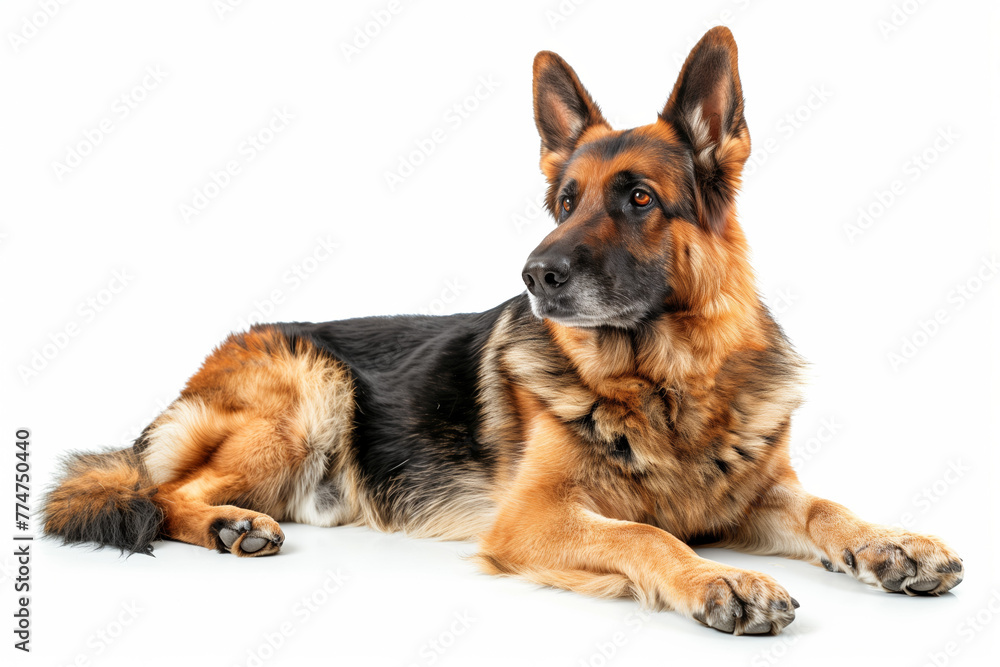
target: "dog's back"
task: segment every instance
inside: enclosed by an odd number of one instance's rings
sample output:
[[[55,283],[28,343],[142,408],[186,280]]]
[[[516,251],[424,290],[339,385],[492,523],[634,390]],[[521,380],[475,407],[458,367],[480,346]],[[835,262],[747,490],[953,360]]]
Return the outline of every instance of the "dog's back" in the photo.
[[[702,560],[687,545],[695,540],[804,559],[889,591],[939,595],[962,581],[962,561],[938,539],[865,523],[840,505],[804,492],[789,462],[790,416],[799,403],[799,359],[758,298],[746,242],[735,215],[735,196],[750,149],[734,40],[726,28],[715,28],[694,47],[657,121],[631,130],[613,131],[571,68],[554,53],[538,53],[534,69],[535,118],[542,140],[541,166],[550,186],[546,202],[558,225],[529,256],[522,273],[528,292],[486,313],[443,317],[370,318],[329,323],[264,325],[230,337],[208,359],[181,394],[128,451],[75,457],[45,506],[46,531],[72,541],[92,541],[143,552],[159,534],[241,556],[273,555],[284,541],[277,519],[328,525],[357,523],[419,535],[479,539],[482,568],[599,596],[631,595],[653,608],[669,607],[726,633],[776,633],[792,620],[797,602],[769,576]]]

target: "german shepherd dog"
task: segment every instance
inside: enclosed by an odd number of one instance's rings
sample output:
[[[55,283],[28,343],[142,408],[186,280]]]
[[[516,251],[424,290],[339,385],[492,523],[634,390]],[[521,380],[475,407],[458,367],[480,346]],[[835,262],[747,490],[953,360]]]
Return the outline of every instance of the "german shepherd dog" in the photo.
[[[244,557],[276,554],[284,542],[278,519],[322,526],[357,524],[419,536],[478,540],[477,560],[484,571],[603,597],[631,596],[652,609],[673,609],[709,627],[733,634],[776,634],[793,620],[798,603],[770,576],[705,560],[688,545],[709,544],[805,560],[886,591],[938,595],[962,582],[964,567],[957,554],[937,538],[865,522],[837,503],[808,494],[799,484],[788,454],[790,416],[799,404],[801,361],[759,298],[733,203],[750,147],[734,40],[728,28],[716,27],[695,45],[655,123],[620,132],[612,129],[572,69],[556,53],[540,52],[533,62],[534,115],[541,138],[541,169],[548,182],[547,206],[558,224],[528,257],[522,273],[528,291],[487,312],[438,317],[376,317],[331,322],[258,325],[228,338],[211,354],[174,402],[126,450],[72,455],[44,507],[44,530],[69,542],[92,542],[147,554],[157,538],[169,538]]]

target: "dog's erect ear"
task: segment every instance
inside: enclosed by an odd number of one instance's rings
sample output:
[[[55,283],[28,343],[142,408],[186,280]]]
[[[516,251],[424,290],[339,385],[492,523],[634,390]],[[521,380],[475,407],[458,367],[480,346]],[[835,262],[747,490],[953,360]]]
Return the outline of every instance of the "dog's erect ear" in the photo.
[[[572,153],[580,138],[587,129],[596,125],[608,126],[597,105],[580,82],[572,68],[557,54],[547,51],[541,51],[534,58],[533,74],[534,116],[542,142],[541,151],[541,167],[551,184],[559,170]]]
[[[750,154],[750,139],[743,112],[743,95],[737,67],[737,47],[729,28],[718,26],[708,31],[692,50],[684,64],[661,117],[675,127],[693,151],[696,205],[700,221],[709,229],[722,233],[732,212],[743,166]]]

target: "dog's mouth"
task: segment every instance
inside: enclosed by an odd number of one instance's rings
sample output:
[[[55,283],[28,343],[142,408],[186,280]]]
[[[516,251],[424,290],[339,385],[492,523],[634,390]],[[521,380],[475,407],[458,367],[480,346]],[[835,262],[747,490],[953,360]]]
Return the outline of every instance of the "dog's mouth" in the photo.
[[[582,307],[572,299],[561,296],[557,298],[538,297],[528,294],[533,314],[540,319],[547,319],[564,326],[582,328],[612,327],[617,328],[630,328],[636,325],[641,318],[641,314],[635,309],[625,308],[607,310],[602,308]]]

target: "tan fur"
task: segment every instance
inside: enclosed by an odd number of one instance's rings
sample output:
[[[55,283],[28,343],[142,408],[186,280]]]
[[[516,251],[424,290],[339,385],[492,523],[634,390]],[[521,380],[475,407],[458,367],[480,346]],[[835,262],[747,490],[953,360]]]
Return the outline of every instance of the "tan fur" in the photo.
[[[161,488],[158,500],[166,514],[165,535],[211,547],[208,526],[215,519],[231,516],[237,508],[224,506],[235,500],[264,516],[329,525],[356,522],[364,512],[365,500],[353,478],[347,445],[351,432],[353,384],[343,366],[302,346],[292,350],[280,334],[265,328],[229,338],[207,360],[179,397],[150,427],[143,457],[153,482]],[[337,485],[343,499],[338,505],[319,512],[310,495],[329,476]],[[336,462],[328,471],[328,458]]]
[[[477,561],[488,574],[512,575],[598,597],[633,597],[652,609],[671,608],[714,628],[738,634],[777,633],[793,619],[796,602],[769,576],[705,561],[689,545],[700,542],[802,559],[844,572],[884,590],[940,594],[962,581],[962,560],[938,539],[863,522],[843,507],[803,491],[789,462],[790,417],[799,404],[801,362],[760,300],[733,202],[751,143],[743,116],[735,43],[726,28],[714,28],[692,51],[664,110],[655,122],[626,133],[612,130],[568,64],[546,51],[535,59],[535,113],[542,139],[541,169],[550,183],[548,206],[556,216],[560,181],[571,178],[578,194],[561,195],[566,215],[539,247],[572,242],[596,255],[612,246],[636,266],[664,269],[645,273],[657,306],[627,326],[572,327],[534,317],[515,299],[475,334],[477,369],[452,386],[474,394],[474,406],[434,431],[445,442],[416,442],[428,413],[448,413],[450,400],[386,414],[407,421],[399,442],[353,441],[359,409],[351,370],[321,338],[287,338],[276,324],[231,337],[212,353],[178,398],[128,451],[75,458],[47,505],[46,530],[85,542],[88,520],[115,534],[117,519],[142,512],[147,543],[162,511],[164,536],[244,556],[276,554],[284,538],[276,521],[291,520],[326,526],[352,523],[428,537],[479,538]],[[609,214],[607,196],[621,175],[630,173],[667,205],[630,218]],[[440,379],[404,385],[420,391]],[[410,399],[387,391],[395,406]]]
[[[751,147],[742,118],[742,94],[736,71],[736,48],[728,29],[713,29],[691,53],[664,113],[678,122],[694,145],[694,171],[709,169],[722,186],[711,201],[696,189],[696,210],[705,226],[671,224],[667,235],[649,222],[643,246],[632,250],[637,259],[667,250],[672,294],[667,313],[651,323],[656,334],[636,338],[627,331],[577,329],[546,322],[550,345],[523,341],[490,360],[514,379],[525,447],[501,503],[496,523],[481,539],[480,563],[486,573],[519,575],[538,582],[604,597],[629,595],[654,608],[671,607],[718,629],[739,633],[778,632],[793,617],[791,597],[768,576],[711,563],[696,556],[683,541],[696,539],[721,545],[827,563],[886,590],[939,593],[961,581],[961,561],[940,540],[863,523],[840,505],[807,495],[799,485],[788,456],[789,418],[800,402],[798,371],[801,364],[760,302],[732,200]],[[555,210],[553,192],[563,179],[585,184],[572,204],[577,215],[560,225],[539,247],[561,242],[585,225],[592,230],[582,241],[599,248],[611,226],[592,222],[601,212],[607,180],[620,171],[640,173],[657,184],[657,192],[680,192],[681,175],[634,152],[620,153],[609,161],[583,151],[567,170],[568,151],[554,148],[535,106],[543,139],[541,169],[550,182],[550,206]],[[728,51],[732,84],[718,83],[715,95],[735,90],[735,125],[728,130],[722,122],[726,102],[708,95],[701,107],[687,106],[677,93],[700,48]],[[588,414],[593,440],[609,443],[627,435],[630,457],[625,463],[597,453],[569,426]],[[581,132],[578,145],[620,135],[606,125],[586,91],[579,93],[594,125]],[[631,131],[669,143],[677,139],[670,124],[659,122]]]
[[[66,465],[66,480],[46,496],[43,519],[45,531],[51,534],[62,534],[74,523],[85,523],[92,520],[108,507],[116,507],[128,514],[130,504],[137,500],[149,502],[156,492],[155,486],[151,485],[139,464],[138,458],[131,450],[85,455],[70,459]]]

